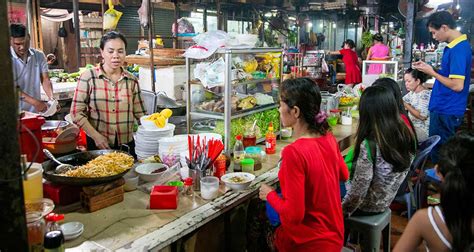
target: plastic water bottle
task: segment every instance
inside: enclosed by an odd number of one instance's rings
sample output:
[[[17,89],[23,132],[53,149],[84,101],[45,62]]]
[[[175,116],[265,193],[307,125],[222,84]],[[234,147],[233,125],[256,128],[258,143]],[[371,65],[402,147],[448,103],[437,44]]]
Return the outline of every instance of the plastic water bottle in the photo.
[[[234,169],[233,167],[234,172],[241,172],[242,170],[242,168],[240,162],[245,158],[245,154],[244,147],[242,140],[242,136],[241,135],[237,135],[233,150],[234,159],[233,157]]]

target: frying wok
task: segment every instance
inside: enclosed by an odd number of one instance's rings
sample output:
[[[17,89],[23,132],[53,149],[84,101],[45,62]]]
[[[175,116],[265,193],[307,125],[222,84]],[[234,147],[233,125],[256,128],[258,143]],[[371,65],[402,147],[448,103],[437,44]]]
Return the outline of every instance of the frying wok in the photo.
[[[120,178],[128,172],[129,170],[123,172],[115,175],[103,177],[91,178],[69,177],[60,175],[55,173],[55,168],[59,165],[54,162],[50,160],[42,163],[44,172],[43,173],[43,177],[49,181],[55,183],[60,184],[80,186],[84,186],[95,185],[99,184],[113,181]],[[101,155],[113,152],[120,152],[129,155],[128,153],[122,151],[114,150],[96,150],[90,151],[77,153],[64,156],[57,158],[60,162],[77,166],[83,165],[97,157]]]

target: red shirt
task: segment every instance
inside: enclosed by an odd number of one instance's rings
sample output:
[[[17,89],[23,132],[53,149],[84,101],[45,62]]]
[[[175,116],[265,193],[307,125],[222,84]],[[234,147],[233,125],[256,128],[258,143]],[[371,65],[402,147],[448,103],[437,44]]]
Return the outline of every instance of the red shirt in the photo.
[[[356,52],[351,49],[342,49],[338,52],[344,57],[342,59],[345,65],[346,73],[345,83],[348,84],[357,84],[362,82],[361,70],[360,69],[358,65],[358,58]]]
[[[280,216],[281,225],[276,232],[275,244],[279,251],[323,251],[328,252],[335,251],[340,252],[343,246],[344,228],[340,189],[340,182],[348,180],[348,170],[341,155],[335,138],[330,132],[325,135],[317,138],[302,138],[285,147],[282,152],[282,160],[278,176],[280,181],[282,196],[281,199],[275,191],[268,193],[267,200]]]
[[[402,119],[406,125],[410,130],[413,130],[411,125],[407,116],[403,114],[400,114],[400,115]]]

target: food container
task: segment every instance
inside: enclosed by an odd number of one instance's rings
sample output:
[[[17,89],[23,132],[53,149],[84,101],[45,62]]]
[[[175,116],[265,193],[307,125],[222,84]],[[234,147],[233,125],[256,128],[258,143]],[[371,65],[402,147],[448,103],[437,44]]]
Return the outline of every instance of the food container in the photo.
[[[287,139],[291,138],[292,134],[292,128],[290,127],[285,127],[287,128],[282,128],[281,131],[281,135],[282,139]]]
[[[161,175],[169,169],[169,167],[163,164],[159,163],[146,163],[148,164],[143,164],[136,167],[135,171],[143,181],[150,182],[156,181]]]
[[[254,159],[250,158],[245,158],[247,159],[243,159],[240,164],[241,164],[242,170],[244,172],[249,173],[253,173],[254,171],[254,163],[255,163]]]
[[[340,110],[336,109],[331,109],[327,119],[328,124],[332,127],[336,126],[338,122],[340,119]]]
[[[44,124],[40,127],[44,134],[45,133],[57,130],[63,130],[71,124],[67,121],[55,120],[46,120]]]
[[[124,190],[128,192],[128,191],[132,191],[136,189],[138,185],[139,180],[139,176],[135,172],[131,171],[124,175],[125,184],[124,185]]]
[[[229,173],[221,177],[221,179],[226,185],[228,187],[232,189],[237,191],[241,190],[245,190],[252,182],[255,178],[253,174],[245,172],[236,172],[232,173]]]
[[[37,211],[33,211],[35,212],[28,212],[26,213],[27,225],[27,231],[28,239],[29,251],[43,251],[43,242],[45,227],[45,221],[44,221],[42,213]]]
[[[42,176],[43,170],[41,164],[37,163],[33,163],[27,173],[27,176],[26,180],[23,180],[23,185],[24,201],[26,202],[30,202],[38,200],[43,198],[43,191]],[[30,164],[29,162],[27,166]]]
[[[328,112],[333,109],[337,109],[339,105],[339,99],[333,94],[328,93],[330,92],[325,91],[321,91],[321,96],[322,100],[321,102],[321,106],[320,110],[323,111]]]
[[[203,199],[210,200],[216,198],[218,194],[219,184],[219,179],[216,177],[212,176],[209,176],[201,178],[200,183],[200,187],[201,196]]]
[[[180,181],[170,181],[166,184],[169,186],[173,186],[177,187],[179,192],[182,192],[184,187],[184,182]]]
[[[266,160],[266,155],[265,151],[262,150],[262,148],[255,146],[251,146],[253,147],[249,147],[245,148],[245,156],[246,158],[250,158],[254,160],[254,170],[256,171],[261,169],[262,167],[262,162],[263,164]]]
[[[341,124],[344,125],[352,125],[352,118],[351,116],[347,116],[343,115],[341,118]]]
[[[246,126],[246,128],[243,135],[243,142],[244,148],[251,146],[255,146],[257,137],[255,136],[257,135],[256,128],[257,126],[254,127],[250,125]]]
[[[150,209],[176,209],[178,205],[178,188],[175,186],[153,186],[152,190],[150,194]]]

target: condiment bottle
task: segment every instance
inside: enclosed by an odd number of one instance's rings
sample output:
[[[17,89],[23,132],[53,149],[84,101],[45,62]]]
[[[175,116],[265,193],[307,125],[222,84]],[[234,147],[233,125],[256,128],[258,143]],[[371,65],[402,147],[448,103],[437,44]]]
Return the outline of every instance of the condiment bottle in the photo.
[[[185,196],[193,196],[194,192],[193,187],[193,179],[190,177],[189,177],[184,180],[184,189],[183,191]]]
[[[221,176],[225,175],[226,171],[226,155],[225,157],[224,153],[221,153],[214,162],[214,176],[220,179]]]
[[[271,121],[269,124],[268,130],[266,134],[265,152],[268,154],[274,154],[276,151],[276,137],[273,131],[273,125]]]
[[[237,135],[236,137],[236,141],[234,145],[233,152],[234,160],[233,165],[234,163],[233,170],[235,172],[240,172],[242,171],[241,164],[240,165],[241,160],[245,158],[245,154],[244,147],[242,140],[242,136],[241,135]]]
[[[65,251],[64,244],[64,236],[57,222],[63,220],[65,215],[61,214],[57,214],[51,213],[46,216],[46,220],[48,221],[44,238],[44,244],[43,244],[45,252],[61,252]]]

